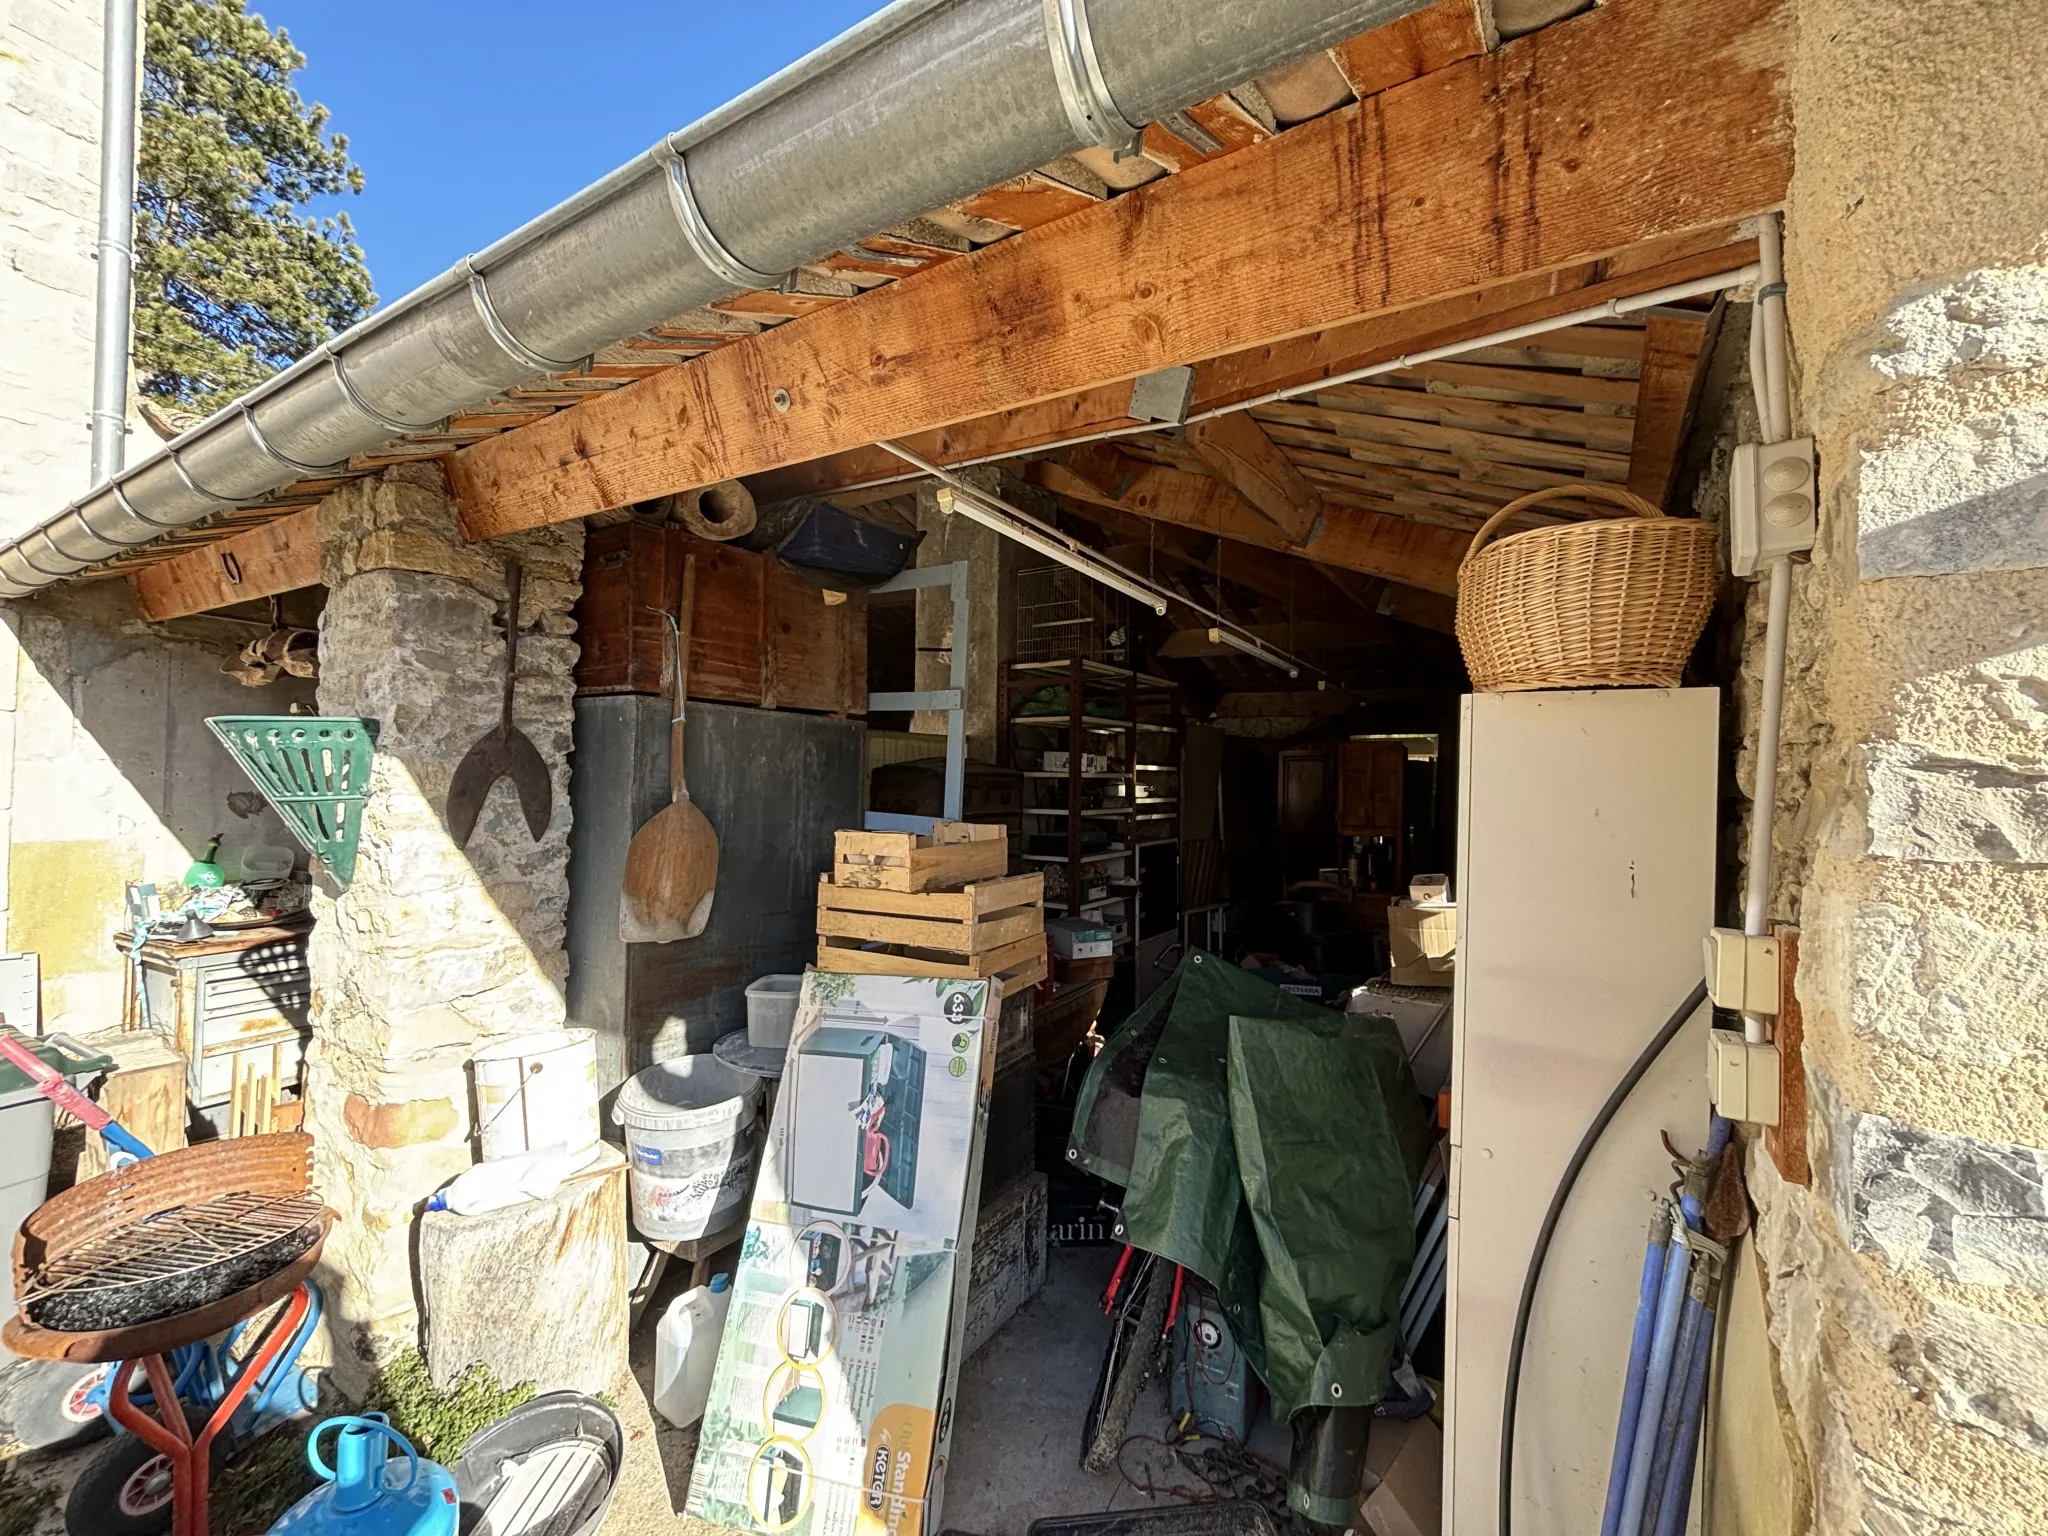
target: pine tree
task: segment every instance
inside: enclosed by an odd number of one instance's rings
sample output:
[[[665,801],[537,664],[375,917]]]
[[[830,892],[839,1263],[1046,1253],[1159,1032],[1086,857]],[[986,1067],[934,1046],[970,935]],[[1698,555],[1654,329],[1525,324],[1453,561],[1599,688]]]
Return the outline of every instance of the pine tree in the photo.
[[[347,214],[315,216],[301,210],[314,199],[362,191],[362,171],[349,158],[346,136],[326,133],[327,109],[303,102],[290,80],[306,61],[287,36],[246,11],[246,0],[149,0],[146,16],[136,223],[135,363],[142,394],[204,411],[228,402],[366,313],[376,299]]]

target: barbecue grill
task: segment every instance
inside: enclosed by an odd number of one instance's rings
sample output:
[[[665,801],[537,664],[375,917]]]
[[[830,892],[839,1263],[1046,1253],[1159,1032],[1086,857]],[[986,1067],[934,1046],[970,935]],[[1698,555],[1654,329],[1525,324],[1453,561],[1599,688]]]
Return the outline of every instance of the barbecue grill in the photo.
[[[164,1420],[152,1419],[129,1399],[127,1370],[116,1371],[107,1409],[113,1418],[173,1463],[173,1536],[205,1536],[209,1448],[268,1365],[298,1331],[312,1300],[304,1281],[316,1262],[333,1215],[311,1191],[311,1136],[293,1133],[222,1140],[156,1156],[87,1181],[42,1204],[13,1238],[12,1266],[19,1311],[0,1330],[0,1341],[19,1355],[79,1362],[140,1361]],[[186,1424],[163,1353],[210,1337],[288,1297],[289,1301],[196,1435]]]

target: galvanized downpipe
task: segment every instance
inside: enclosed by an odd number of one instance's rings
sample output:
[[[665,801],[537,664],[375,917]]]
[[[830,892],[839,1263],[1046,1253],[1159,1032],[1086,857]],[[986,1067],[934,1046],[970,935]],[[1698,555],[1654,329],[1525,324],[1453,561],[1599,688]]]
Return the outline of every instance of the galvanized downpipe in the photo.
[[[102,484],[120,473],[124,463],[134,258],[133,237],[136,173],[138,0],[106,0],[103,21],[103,64],[93,390],[90,426],[91,483]]]
[[[599,347],[741,289],[775,287],[792,268],[1093,143],[1126,149],[1140,126],[1315,51],[1419,9],[1427,0],[1208,0],[1194,8],[1154,0],[901,0],[490,247],[340,335],[0,550],[0,597],[23,596],[130,549],[419,430],[520,380],[573,367]]]

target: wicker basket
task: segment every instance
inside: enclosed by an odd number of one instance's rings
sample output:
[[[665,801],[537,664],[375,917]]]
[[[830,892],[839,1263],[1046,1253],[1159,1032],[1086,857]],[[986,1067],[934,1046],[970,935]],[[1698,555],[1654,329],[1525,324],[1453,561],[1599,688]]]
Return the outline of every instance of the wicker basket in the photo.
[[[1580,482],[1533,492],[1504,505],[1479,529],[1460,568],[1455,629],[1476,692],[1597,687],[1675,687],[1712,608],[1717,529],[1698,520],[1666,518],[1656,507],[1618,486]],[[1606,499],[1632,514],[1537,528],[1488,544],[1498,529],[1516,513],[1563,497]]]

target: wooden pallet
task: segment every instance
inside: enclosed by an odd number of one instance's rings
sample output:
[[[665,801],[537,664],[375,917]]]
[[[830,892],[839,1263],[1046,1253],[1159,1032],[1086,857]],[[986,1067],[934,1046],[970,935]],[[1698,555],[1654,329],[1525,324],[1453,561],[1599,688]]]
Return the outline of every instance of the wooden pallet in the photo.
[[[978,954],[1044,931],[1042,872],[976,882],[956,890],[911,893],[840,886],[821,878],[818,894],[817,932],[821,935],[905,945],[964,954]]]
[[[834,885],[849,888],[914,893],[1002,876],[1008,868],[1007,830],[1001,825],[937,821],[932,834],[839,830],[835,835]]]
[[[838,973],[937,977],[963,980],[990,979],[1000,981],[1003,997],[1043,980],[1048,971],[1044,935],[1034,934],[974,955],[905,945],[865,949],[859,939],[820,935],[817,964],[820,970]]]

